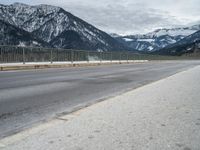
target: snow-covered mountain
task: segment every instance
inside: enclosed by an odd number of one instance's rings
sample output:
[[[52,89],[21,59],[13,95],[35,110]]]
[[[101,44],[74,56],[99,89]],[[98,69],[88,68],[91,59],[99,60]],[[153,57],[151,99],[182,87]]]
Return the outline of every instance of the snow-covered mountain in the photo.
[[[199,30],[200,30],[200,25],[193,25],[195,26],[187,27],[180,28],[164,29],[160,29],[156,30],[153,32],[148,33],[147,36],[152,37],[152,38],[155,37],[159,37],[165,35],[174,36],[172,37],[179,36],[187,36],[194,33],[195,32]]]
[[[49,45],[46,42],[39,40],[33,36],[28,32],[23,30],[24,29],[20,29],[17,27],[12,25],[1,20],[0,21],[0,45],[10,45],[27,46],[32,46],[36,47],[37,46],[41,47],[46,47]]]
[[[15,3],[11,5],[0,5],[0,19],[6,22],[26,31],[30,33],[36,37],[46,42],[47,42],[55,47],[62,48],[88,49],[89,50],[121,50],[126,48],[124,46],[109,35],[84,21],[59,7],[52,6],[46,5],[42,5],[32,6],[20,3]]]
[[[116,37],[117,40],[126,45],[134,49],[141,51],[148,51],[146,52],[156,51],[163,48],[167,46],[175,43],[181,40],[187,36],[192,34],[200,30],[200,25],[193,25],[195,26],[179,28],[165,29],[159,29],[149,33],[141,35],[132,35],[126,36]]]
[[[173,44],[169,45],[162,49],[157,52],[159,54],[177,55],[181,55],[187,53],[193,53],[193,52],[198,50],[199,52],[200,50],[200,30],[188,36],[177,42]]]

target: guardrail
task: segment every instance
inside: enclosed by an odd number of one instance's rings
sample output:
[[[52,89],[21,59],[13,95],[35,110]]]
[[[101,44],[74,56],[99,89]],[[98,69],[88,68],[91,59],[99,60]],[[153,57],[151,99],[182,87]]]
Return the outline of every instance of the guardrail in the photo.
[[[37,47],[28,47],[8,46],[0,46],[0,63],[12,63],[21,62],[25,64],[27,62],[52,62],[50,63],[56,62],[60,62],[65,61],[63,62],[69,61],[73,63],[75,61],[106,61],[116,61],[116,60],[121,61],[128,60],[126,61],[133,60],[165,60],[178,59],[178,57],[172,56],[149,55],[145,54],[137,54],[129,51],[129,52],[125,51],[117,52],[91,51],[82,50],[62,49],[41,48]]]

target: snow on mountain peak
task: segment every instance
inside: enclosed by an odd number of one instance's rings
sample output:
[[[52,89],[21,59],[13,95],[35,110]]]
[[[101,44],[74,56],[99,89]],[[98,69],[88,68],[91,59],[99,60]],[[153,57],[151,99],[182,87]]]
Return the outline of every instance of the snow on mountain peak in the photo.
[[[165,29],[160,29],[156,30],[153,32],[148,33],[147,35],[151,37],[157,37],[165,35],[174,36],[181,36],[179,35],[183,36],[187,36],[192,34],[198,30],[198,26],[193,26],[195,27],[187,28],[177,28],[167,29],[163,28]]]
[[[101,31],[79,18],[59,7],[47,5],[44,4],[32,6],[21,3],[15,3],[11,5],[0,5],[0,19],[8,23],[26,31],[30,33],[36,37],[48,43],[52,44],[56,47],[64,48],[68,47],[72,47],[90,49],[105,49],[103,50],[110,49],[124,49],[124,46],[104,32]]]
[[[49,5],[43,4],[37,5],[33,5],[33,6],[22,3],[16,2],[12,4],[7,7],[11,6],[17,8],[17,7],[20,8],[20,7],[23,8],[31,8],[32,9],[33,8],[38,9],[42,9],[48,11],[58,9],[60,9],[60,7]]]
[[[194,25],[190,28],[193,30],[200,30],[200,24],[196,25]]]
[[[35,30],[39,29],[41,25],[48,21],[55,16],[52,15],[55,15],[61,8],[53,6],[45,5],[38,5],[32,6],[21,3],[13,3],[15,4],[7,5],[0,5],[0,19],[1,19],[11,24],[19,27],[29,32],[33,32]]]
[[[9,6],[18,7],[29,7],[29,5],[22,3],[16,2],[12,4]]]
[[[194,33],[200,30],[200,25],[194,25],[190,27],[184,27],[168,29],[166,28],[158,29],[152,32],[145,34],[141,34],[133,35],[118,37],[118,41],[119,39],[124,40],[121,42],[123,42],[130,47],[137,50],[144,51],[155,51],[165,47],[169,45],[173,44]]]

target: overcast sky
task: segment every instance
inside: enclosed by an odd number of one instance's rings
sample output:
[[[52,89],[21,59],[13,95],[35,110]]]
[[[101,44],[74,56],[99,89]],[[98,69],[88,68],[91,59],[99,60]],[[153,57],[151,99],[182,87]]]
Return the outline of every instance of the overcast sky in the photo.
[[[16,2],[20,2],[33,5],[40,4],[45,4],[54,5],[62,7],[66,10],[88,22],[92,24],[98,28],[105,31],[109,33],[128,34],[146,33],[154,30],[158,28],[166,28],[175,27],[181,25],[186,25],[191,24],[200,23],[200,0],[61,0],[17,0],[1,0],[1,4],[10,4]]]

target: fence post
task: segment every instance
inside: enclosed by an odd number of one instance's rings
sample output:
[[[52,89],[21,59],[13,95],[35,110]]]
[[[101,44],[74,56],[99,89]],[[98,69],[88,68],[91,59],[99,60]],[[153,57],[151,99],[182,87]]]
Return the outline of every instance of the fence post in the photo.
[[[73,63],[74,57],[73,50],[71,50],[71,63]]]
[[[9,55],[7,54],[7,56],[8,57],[4,58],[4,62],[8,63],[9,61]],[[8,52],[7,48],[8,49],[6,45],[4,48],[4,50],[5,54],[7,49],[7,53],[9,53]]]
[[[127,64],[129,61],[129,53],[127,51]]]
[[[3,52],[2,47],[0,49],[2,50],[0,52],[1,58],[0,62],[3,63]]]
[[[53,62],[53,58],[52,54],[52,50],[51,48],[50,57],[51,65]]]
[[[142,59],[141,58],[141,54],[138,55],[138,60]]]
[[[120,54],[119,59],[119,63],[121,63],[121,52],[119,52],[119,56]]]
[[[89,64],[89,51],[87,51],[87,60]]]
[[[23,46],[23,64],[25,64],[25,51]]]
[[[102,51],[100,51],[100,64],[102,61]]]
[[[112,61],[112,51],[111,53],[111,63]]]
[[[13,51],[11,59],[12,62],[15,62],[16,49],[15,49],[12,47],[10,47],[11,51]]]

